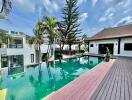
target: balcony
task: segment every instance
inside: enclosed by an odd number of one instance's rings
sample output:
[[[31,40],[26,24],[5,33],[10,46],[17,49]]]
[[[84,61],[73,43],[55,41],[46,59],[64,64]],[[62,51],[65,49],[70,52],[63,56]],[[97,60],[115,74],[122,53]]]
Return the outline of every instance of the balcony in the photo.
[[[23,44],[12,44],[8,45],[3,45],[0,49],[0,55],[6,55],[4,56],[9,55],[19,55],[19,54],[23,55],[23,51],[24,47],[23,49]]]
[[[11,44],[7,46],[9,47],[7,48],[23,48],[23,44]]]

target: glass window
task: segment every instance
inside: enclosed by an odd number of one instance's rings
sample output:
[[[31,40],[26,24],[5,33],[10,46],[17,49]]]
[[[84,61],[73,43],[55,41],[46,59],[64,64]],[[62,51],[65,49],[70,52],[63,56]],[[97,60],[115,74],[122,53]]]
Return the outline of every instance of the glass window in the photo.
[[[2,66],[1,65],[2,68],[7,67],[8,67],[8,57],[7,56],[3,56],[2,58],[1,56],[1,64]]]
[[[34,54],[31,54],[31,63],[34,63]]]
[[[24,59],[23,55],[12,55],[14,56],[10,56],[10,63],[11,63],[10,67],[20,67],[24,65],[23,57]]]
[[[132,51],[132,43],[125,43],[124,46],[124,50],[128,51]]]
[[[94,45],[92,44],[90,44],[90,47],[94,47]]]

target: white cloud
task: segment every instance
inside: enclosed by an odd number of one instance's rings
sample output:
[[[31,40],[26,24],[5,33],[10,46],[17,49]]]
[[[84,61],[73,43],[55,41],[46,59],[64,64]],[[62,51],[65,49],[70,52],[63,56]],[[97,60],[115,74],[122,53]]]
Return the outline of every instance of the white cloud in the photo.
[[[98,1],[99,0],[92,0],[92,5],[95,6]]]
[[[86,2],[88,0],[78,0],[78,3],[79,5]]]
[[[62,0],[36,0],[38,1],[34,0],[14,0],[14,1],[18,7],[20,7],[22,10],[27,11],[33,12],[38,11],[39,11],[41,7],[41,9],[46,9],[46,11],[50,12],[48,13],[52,13],[52,12],[60,10],[60,8],[62,8],[64,4],[64,1]]]
[[[46,0],[42,0],[43,2],[43,4],[46,10],[51,13],[54,11],[58,11],[60,8],[60,7],[57,1],[55,0],[56,1]]]
[[[37,11],[36,10],[36,5],[34,1],[30,0],[15,0],[15,2],[17,5],[19,7],[26,11],[33,12]]]
[[[126,17],[125,17],[118,21],[115,25],[115,26],[119,26],[128,24],[132,24],[132,16],[128,16]]]
[[[114,8],[108,8],[105,13],[104,16],[102,16],[99,20],[99,22],[105,22],[105,21],[113,19],[115,10]]]
[[[119,2],[118,5],[118,6],[126,8],[126,7],[130,6],[131,3],[132,5],[132,0],[121,0],[120,4]]]
[[[82,13],[80,16],[79,22],[84,22],[88,17],[88,13]]]

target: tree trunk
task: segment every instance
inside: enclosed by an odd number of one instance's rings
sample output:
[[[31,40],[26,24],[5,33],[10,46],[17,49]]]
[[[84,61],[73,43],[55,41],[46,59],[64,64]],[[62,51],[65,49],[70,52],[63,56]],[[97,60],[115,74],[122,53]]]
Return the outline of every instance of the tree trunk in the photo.
[[[64,46],[64,42],[63,42],[61,50],[63,50]]]
[[[80,42],[79,44],[79,54],[80,52]]]
[[[49,55],[50,51],[49,47],[50,49],[50,42],[48,45],[47,52],[46,61],[48,64]]]
[[[40,64],[42,60],[41,59],[41,49],[39,44],[39,64]]]
[[[69,44],[69,54],[72,55],[71,44]]]

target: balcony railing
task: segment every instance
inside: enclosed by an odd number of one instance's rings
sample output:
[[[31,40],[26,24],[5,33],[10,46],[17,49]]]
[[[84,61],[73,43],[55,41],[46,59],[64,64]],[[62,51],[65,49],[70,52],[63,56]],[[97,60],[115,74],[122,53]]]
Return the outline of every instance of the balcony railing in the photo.
[[[23,48],[23,44],[12,44],[8,45],[4,45],[0,46],[0,48]]]
[[[23,48],[23,44],[11,44],[7,46],[9,47],[7,48]]]

